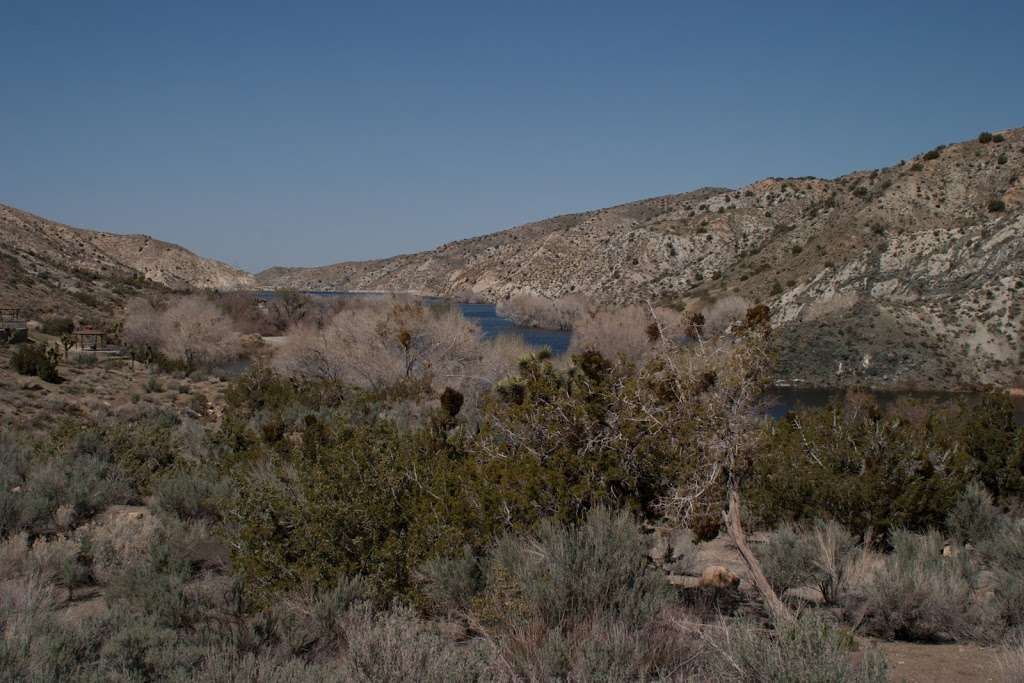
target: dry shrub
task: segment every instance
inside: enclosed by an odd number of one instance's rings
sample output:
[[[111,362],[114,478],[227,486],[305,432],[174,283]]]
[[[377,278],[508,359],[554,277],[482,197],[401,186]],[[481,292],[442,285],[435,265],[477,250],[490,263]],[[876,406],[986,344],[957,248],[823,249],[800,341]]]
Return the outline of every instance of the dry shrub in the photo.
[[[883,655],[873,650],[868,651],[855,663],[852,653],[857,647],[853,636],[812,614],[803,614],[795,623],[779,625],[774,632],[751,625],[730,625],[723,622],[720,627],[705,629],[703,640],[707,649],[698,679],[742,683],[814,681],[824,683],[883,683],[888,681],[887,665]]]
[[[128,303],[122,335],[127,343],[134,346],[154,349],[169,358],[183,362],[189,369],[204,364],[216,364],[239,356],[241,339],[233,321],[206,297],[194,295],[173,298],[166,306],[160,306],[147,299],[137,299]]]
[[[569,330],[574,328],[578,320],[586,314],[590,306],[586,298],[579,296],[567,296],[555,299],[529,294],[517,294],[505,300],[499,301],[495,308],[498,314],[524,326],[552,329]]]
[[[27,578],[44,585],[57,586],[73,591],[76,587],[89,583],[92,577],[91,570],[83,556],[81,541],[61,536],[50,539],[38,539],[30,544],[25,533],[7,538],[0,547],[0,580],[17,580]]]
[[[10,536],[0,544],[0,581],[12,579],[24,574],[30,548],[27,534],[23,533]]]
[[[750,302],[742,297],[734,295],[729,295],[716,300],[703,308],[700,312],[704,319],[702,332],[705,337],[716,337],[726,332],[732,325],[742,320],[751,306]]]
[[[998,658],[998,664],[1002,681],[1006,683],[1019,683],[1024,680],[1024,634],[1011,640]]]
[[[774,589],[781,594],[789,590],[812,585],[820,591],[826,604],[837,604],[846,592],[851,565],[857,555],[857,545],[851,534],[841,525],[833,521],[819,521],[808,530],[790,526],[784,526],[773,533],[766,543],[757,550],[765,574]]]
[[[979,483],[972,483],[963,493],[947,517],[946,523],[951,536],[962,545],[985,543],[995,538],[1002,529],[1003,516],[993,503],[992,495]]]
[[[219,503],[230,495],[231,491],[227,480],[220,477],[213,468],[197,468],[193,470],[182,469],[168,474],[157,481],[154,486],[155,508],[167,514],[176,516],[183,520],[194,519],[218,520],[220,516]]]
[[[883,638],[917,641],[946,641],[972,637],[991,626],[987,615],[977,600],[973,589],[977,574],[965,552],[949,558],[943,555],[944,540],[935,530],[920,535],[898,529],[892,536],[893,552],[885,557],[883,565],[866,587],[866,610],[865,627],[868,632]]]
[[[570,353],[576,354],[586,351],[597,351],[606,358],[639,362],[651,353],[659,339],[678,341],[682,339],[686,325],[684,317],[675,310],[664,308],[651,308],[639,305],[595,312],[579,319],[574,330]]]
[[[345,645],[340,654],[340,664],[337,676],[340,681],[407,681],[442,682],[477,681],[484,677],[488,664],[484,647],[480,641],[455,644],[433,624],[421,620],[408,608],[396,607],[384,612],[377,612],[365,605],[358,605],[346,613],[341,624]]]
[[[1006,626],[1024,634],[1024,519],[1009,520],[1004,518],[997,534],[980,545],[978,550],[992,568],[995,580],[993,599],[994,607],[1001,616]]]
[[[646,557],[647,540],[628,513],[596,508],[577,528],[547,522],[533,536],[507,535],[498,540],[482,559],[467,553],[452,559],[429,562],[423,570],[426,595],[444,612],[460,614],[487,639],[505,676],[515,680],[644,680],[680,671],[693,653],[691,640],[671,622],[679,611],[674,595],[663,575]]]
[[[25,575],[18,578],[0,582],[0,651],[13,645],[23,644],[30,639],[36,626],[49,618],[55,608],[62,602],[59,589],[37,576]]]
[[[93,570],[99,583],[106,583],[145,556],[156,531],[158,523],[155,517],[146,510],[129,509],[123,510],[111,511],[82,530],[89,538],[93,554]]]

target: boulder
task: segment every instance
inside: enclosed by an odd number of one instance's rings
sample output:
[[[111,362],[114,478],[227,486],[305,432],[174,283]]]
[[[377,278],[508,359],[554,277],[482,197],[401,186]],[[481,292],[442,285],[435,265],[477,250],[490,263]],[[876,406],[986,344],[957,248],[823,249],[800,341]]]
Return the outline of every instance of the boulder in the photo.
[[[719,565],[709,565],[704,568],[700,580],[700,587],[727,588],[734,588],[738,586],[740,582],[739,577],[726,567]]]

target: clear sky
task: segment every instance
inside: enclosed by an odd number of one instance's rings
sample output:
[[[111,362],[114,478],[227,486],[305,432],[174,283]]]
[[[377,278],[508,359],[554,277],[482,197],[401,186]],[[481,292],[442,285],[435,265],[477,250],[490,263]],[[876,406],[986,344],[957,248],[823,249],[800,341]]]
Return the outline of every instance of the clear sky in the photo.
[[[145,232],[253,271],[272,265],[311,265],[411,252],[535,219],[709,185],[738,186],[769,175],[840,175],[846,171],[887,165],[936,145],[1024,123],[1024,2],[868,2],[479,2],[110,2],[102,0],[0,0],[0,201],[74,225],[123,232]]]

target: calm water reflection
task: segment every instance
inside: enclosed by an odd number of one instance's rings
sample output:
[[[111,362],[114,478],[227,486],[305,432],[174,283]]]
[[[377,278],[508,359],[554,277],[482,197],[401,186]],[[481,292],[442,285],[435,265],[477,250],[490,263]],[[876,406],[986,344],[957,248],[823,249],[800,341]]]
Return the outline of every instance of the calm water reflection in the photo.
[[[778,388],[771,391],[771,403],[767,413],[773,417],[778,418],[799,407],[819,407],[827,405],[835,399],[841,398],[846,391],[841,389],[812,389]],[[962,397],[972,400],[980,399],[980,394],[955,394],[950,392],[922,391],[897,392],[891,391],[872,391],[871,393],[882,406],[889,405],[902,398],[909,398],[938,402],[952,400]],[[1024,426],[1024,397],[1012,397],[1016,423]]]
[[[536,348],[548,347],[554,354],[559,355],[564,354],[568,349],[571,339],[571,331],[553,330],[525,327],[517,324],[497,314],[493,304],[458,304],[463,316],[479,325],[485,338],[491,338],[501,335],[515,335],[521,337],[527,344]]]

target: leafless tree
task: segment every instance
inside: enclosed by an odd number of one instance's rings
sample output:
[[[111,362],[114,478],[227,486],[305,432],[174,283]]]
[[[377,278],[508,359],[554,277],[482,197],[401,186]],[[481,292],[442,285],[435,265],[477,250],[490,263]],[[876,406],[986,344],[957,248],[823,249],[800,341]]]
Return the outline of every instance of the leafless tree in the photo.
[[[497,313],[522,325],[552,329],[572,330],[576,323],[590,308],[589,302],[583,296],[567,296],[553,299],[526,293],[515,295],[506,300],[499,301],[496,306]]]
[[[126,342],[134,346],[147,347],[158,351],[170,358],[183,361],[190,368],[202,363],[215,363],[238,356],[240,345],[240,338],[232,320],[215,304],[205,297],[200,295],[174,297],[164,305],[158,305],[147,299],[136,299],[128,303],[122,334]]]
[[[704,320],[702,334],[707,337],[716,337],[726,332],[730,326],[743,320],[744,316],[751,306],[750,302],[742,297],[734,295],[729,295],[716,300],[703,308],[700,312]]]
[[[161,339],[159,349],[168,356],[183,361],[191,368],[201,363],[217,363],[237,356],[240,348],[240,338],[231,320],[214,304],[203,297],[191,296],[177,299],[161,314],[160,323]]]
[[[161,338],[160,323],[161,309],[149,298],[140,297],[130,300],[126,305],[124,322],[122,330],[122,338],[129,345],[142,348],[149,347],[154,349],[158,348]]]
[[[684,318],[679,312],[665,308],[653,308],[637,305],[599,311],[584,316],[576,322],[570,352],[575,354],[587,350],[596,350],[609,359],[622,359],[637,362],[650,354],[656,347],[656,342],[662,340],[675,343],[681,340],[685,332]]]

